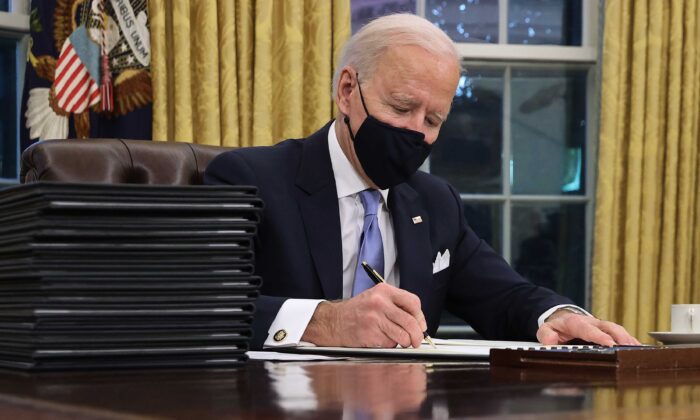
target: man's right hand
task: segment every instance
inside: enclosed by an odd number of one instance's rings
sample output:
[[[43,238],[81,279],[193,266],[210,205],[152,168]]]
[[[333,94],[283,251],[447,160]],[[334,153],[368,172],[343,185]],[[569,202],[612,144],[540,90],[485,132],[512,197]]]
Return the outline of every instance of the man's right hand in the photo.
[[[348,300],[333,302],[323,302],[319,304],[301,339],[322,346],[361,347],[394,347],[398,344],[404,347],[412,346],[418,349],[423,339],[423,331],[428,330],[419,297],[409,292],[386,284],[379,284]]]

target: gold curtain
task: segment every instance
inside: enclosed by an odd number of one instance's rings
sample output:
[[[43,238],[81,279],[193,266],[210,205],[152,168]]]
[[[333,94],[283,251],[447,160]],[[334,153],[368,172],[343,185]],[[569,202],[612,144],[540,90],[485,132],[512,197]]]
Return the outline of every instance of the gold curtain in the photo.
[[[596,316],[620,322],[640,339],[649,342],[648,331],[669,330],[671,303],[700,303],[700,198],[698,150],[698,121],[700,114],[699,8],[696,0],[606,0],[605,5],[605,22],[603,46],[600,137],[595,222],[592,304]]]
[[[333,66],[340,49],[350,34],[350,0],[148,0],[151,29],[153,89],[153,139],[178,141],[227,146],[271,145],[280,140],[308,135],[333,117],[331,90]]]
[[[680,370],[672,374],[667,372],[638,376],[637,372],[620,373],[619,382],[608,387],[596,387],[592,394],[593,405],[592,410],[583,413],[579,418],[617,419],[653,420],[666,418],[671,419],[686,419],[697,418],[700,414],[700,386],[693,384],[696,380],[692,374],[685,374]],[[654,377],[660,377],[665,378],[665,382],[659,381],[654,381]],[[627,374],[629,381],[625,384],[625,380]]]

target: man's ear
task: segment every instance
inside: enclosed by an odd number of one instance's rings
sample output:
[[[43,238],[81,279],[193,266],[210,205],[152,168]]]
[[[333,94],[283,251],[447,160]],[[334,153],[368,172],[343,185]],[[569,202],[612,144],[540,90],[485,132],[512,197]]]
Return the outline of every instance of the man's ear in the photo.
[[[351,67],[345,66],[341,71],[339,76],[336,96],[336,102],[341,113],[347,115],[349,111],[350,101],[354,92],[355,88],[356,79],[354,71]]]

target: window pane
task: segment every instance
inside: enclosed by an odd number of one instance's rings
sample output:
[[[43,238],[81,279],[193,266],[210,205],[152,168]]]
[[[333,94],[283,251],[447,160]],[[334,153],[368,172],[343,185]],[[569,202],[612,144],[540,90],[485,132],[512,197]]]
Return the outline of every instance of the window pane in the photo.
[[[0,0],[0,11],[9,11],[9,0]]]
[[[367,23],[375,18],[394,13],[416,13],[416,0],[351,0],[351,21],[352,32],[354,33]]]
[[[450,114],[443,125],[430,157],[430,172],[446,179],[462,193],[502,193],[502,122],[503,88],[504,82],[502,69],[474,67],[462,74]]]
[[[582,5],[581,0],[509,0],[508,7],[508,43],[515,44],[540,44],[557,45],[580,46],[582,35]]]
[[[499,13],[498,0],[426,0],[425,17],[443,30],[456,42],[485,43],[498,43],[499,26],[498,21]]]
[[[463,204],[466,221],[479,237],[488,243],[497,253],[502,254],[502,210],[503,204],[499,203],[493,203],[475,202],[471,201]]]
[[[513,267],[522,275],[534,283],[551,289],[570,298],[580,306],[584,306],[585,274],[585,247],[586,229],[585,214],[586,204],[564,204],[528,203],[526,204],[514,204],[512,211],[512,255]]]
[[[588,69],[552,69],[513,69],[512,74],[511,130],[512,168],[511,176],[512,190],[514,194],[585,194],[586,118],[586,97]]]
[[[3,112],[0,113],[0,178],[8,178],[15,179],[17,176],[17,142],[18,140],[16,128],[17,112],[17,102],[16,85],[17,81],[16,68],[16,55],[17,41],[14,39],[6,39],[0,38],[0,101],[3,105]]]

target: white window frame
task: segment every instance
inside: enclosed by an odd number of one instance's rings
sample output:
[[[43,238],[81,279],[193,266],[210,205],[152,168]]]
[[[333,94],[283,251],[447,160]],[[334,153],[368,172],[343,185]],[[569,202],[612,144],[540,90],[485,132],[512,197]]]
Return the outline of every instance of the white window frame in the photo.
[[[11,0],[9,3],[9,12],[0,11],[0,37],[8,39],[17,39],[15,70],[17,75],[16,86],[16,107],[17,113],[15,117],[17,122],[15,136],[14,140],[17,144],[17,151],[16,160],[18,169],[20,164],[19,135],[20,131],[20,110],[24,77],[24,73],[26,65],[26,55],[28,43],[28,36],[30,28],[29,0]],[[0,185],[17,184],[18,178],[0,178]],[[13,141],[10,139],[0,139],[0,141]]]
[[[505,65],[504,72],[502,150],[502,176],[503,192],[496,194],[460,194],[463,202],[499,203],[503,205],[502,218],[502,255],[510,264],[512,245],[511,239],[512,213],[512,203],[525,203],[529,202],[558,204],[585,203],[586,241],[585,245],[584,302],[585,306],[590,308],[591,261],[593,228],[598,124],[598,100],[597,65],[599,58],[599,0],[582,0],[582,46],[570,46],[508,44],[508,0],[499,0],[499,42],[491,44],[467,43],[456,43],[457,49],[464,63]],[[586,114],[587,127],[586,138],[586,194],[577,196],[559,195],[533,195],[513,194],[510,185],[511,168],[507,162],[511,162],[511,137],[510,104],[511,66],[524,67],[538,67],[545,64],[562,65],[590,65],[592,69],[588,74],[586,95],[587,99]],[[426,16],[426,0],[416,0],[416,15]],[[429,163],[424,169],[429,170]]]

